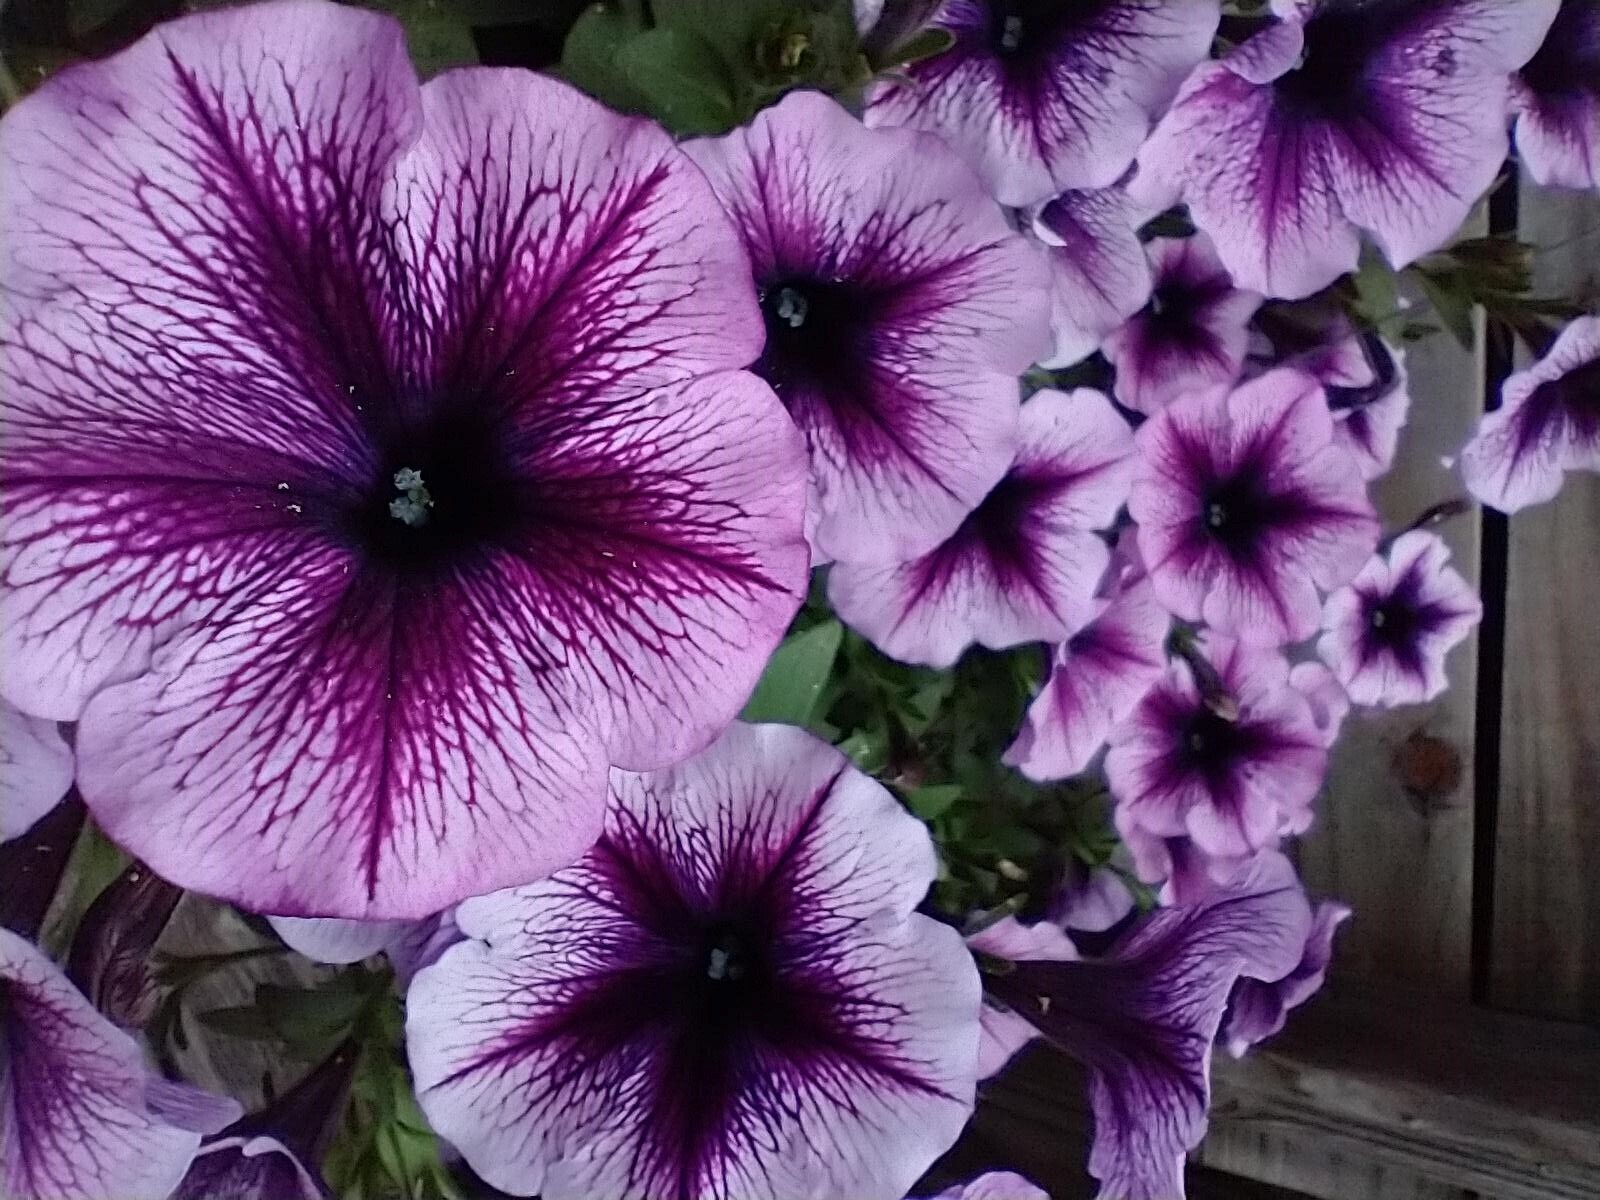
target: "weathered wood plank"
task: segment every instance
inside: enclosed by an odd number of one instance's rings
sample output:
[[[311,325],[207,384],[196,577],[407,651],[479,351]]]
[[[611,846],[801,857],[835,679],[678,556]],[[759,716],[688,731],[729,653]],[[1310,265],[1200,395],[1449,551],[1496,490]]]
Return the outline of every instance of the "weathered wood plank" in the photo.
[[[1334,977],[1465,1001],[1470,991],[1474,821],[1471,801],[1477,682],[1476,639],[1454,650],[1449,661],[1451,688],[1437,701],[1388,713],[1353,713],[1336,750],[1315,827],[1298,848],[1298,861],[1309,888],[1348,902],[1357,914],[1341,934]],[[1375,502],[1388,528],[1404,527],[1432,505],[1461,493],[1441,458],[1458,450],[1481,411],[1484,371],[1482,327],[1475,349],[1467,351],[1446,334],[1437,334],[1410,349],[1407,359],[1412,404],[1394,468],[1374,489]],[[1453,521],[1439,530],[1452,549],[1455,565],[1470,582],[1479,578],[1481,522],[1476,514]],[[1476,236],[1488,228],[1480,218],[1465,233]]]
[[[1574,474],[1556,500],[1510,517],[1500,782],[1495,857],[1494,912],[1490,950],[1490,994],[1495,1003],[1523,1011],[1600,1021],[1600,686],[1600,628],[1593,595],[1600,578],[1600,477]],[[1519,236],[1539,247],[1536,281],[1544,292],[1566,295],[1600,291],[1600,198],[1523,185]]]
[[[1569,1023],[1540,1021],[1444,1003],[1421,1008],[1394,1004],[1391,996],[1325,995],[1300,1012],[1282,1037],[1242,1063],[1219,1057],[1214,1068],[1213,1132],[1198,1155],[1200,1162],[1328,1200],[1470,1200],[1593,1200],[1600,1187],[1600,1031]],[[1079,1072],[1059,1056],[1037,1049],[992,1087],[984,1109],[957,1153],[981,1164],[1007,1163],[1031,1172],[1060,1200],[1085,1195],[1082,1144],[1087,1121]]]

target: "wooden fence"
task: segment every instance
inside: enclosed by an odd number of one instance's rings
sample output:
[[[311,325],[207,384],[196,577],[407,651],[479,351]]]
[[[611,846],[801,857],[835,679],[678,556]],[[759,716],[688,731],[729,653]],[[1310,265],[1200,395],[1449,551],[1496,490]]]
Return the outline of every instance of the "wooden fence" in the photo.
[[[1194,1157],[1191,1195],[1241,1200],[1298,1195],[1337,1200],[1594,1200],[1600,1196],[1600,475],[1572,476],[1557,500],[1509,518],[1490,513],[1457,520],[1444,530],[1460,570],[1481,583],[1487,616],[1477,638],[1451,655],[1452,689],[1435,703],[1347,722],[1315,830],[1297,850],[1309,887],[1351,903],[1357,914],[1340,935],[1332,984],[1277,1040],[1244,1062],[1217,1061],[1212,1133]],[[1473,351],[1437,335],[1409,354],[1413,403],[1397,469],[1377,488],[1377,503],[1393,526],[1462,491],[1443,459],[1457,451],[1510,365],[1488,346],[1481,325]],[[1094,1194],[1082,1168],[1085,1115],[1077,1073],[1056,1055],[1036,1050],[999,1082],[951,1168],[998,1164],[1028,1169],[1059,1200]],[[1537,282],[1546,295],[1600,294],[1600,199],[1512,181],[1470,232],[1514,232],[1537,247]]]

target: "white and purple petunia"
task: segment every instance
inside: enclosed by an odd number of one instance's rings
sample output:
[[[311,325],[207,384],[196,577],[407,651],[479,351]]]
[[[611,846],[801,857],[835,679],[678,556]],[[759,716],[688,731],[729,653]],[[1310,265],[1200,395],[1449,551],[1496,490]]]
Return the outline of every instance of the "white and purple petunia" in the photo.
[[[1095,613],[1095,595],[1111,557],[1107,544],[1098,531],[1110,527],[1126,499],[1135,463],[1132,430],[1107,399],[1098,392],[1082,388],[1070,394],[1047,390],[1037,393],[1022,408],[1019,452],[1009,471],[947,540],[925,555],[904,563],[874,564],[836,563],[830,573],[828,595],[838,615],[885,653],[903,661],[948,668],[973,643],[999,650],[1034,641],[1059,642],[1079,630]]]
[[[870,125],[910,125],[940,134],[978,169],[989,189],[1004,205],[1025,206],[1041,202],[1064,190],[1101,188],[1113,184],[1125,173],[1147,133],[1188,72],[1208,54],[1221,14],[1213,0],[945,0],[933,23],[954,36],[952,49],[909,68],[910,82],[879,83],[870,93],[866,119]]]
[[[1290,667],[1282,653],[1207,634],[1185,660],[1176,661],[1112,736],[1104,768],[1121,823],[1135,826],[1159,839],[1190,837],[1204,854],[1220,858],[1242,857],[1276,844],[1280,836],[1303,832],[1311,824],[1311,806],[1323,780],[1328,758],[1326,739],[1305,696],[1289,684]]]
[[[1338,445],[1324,390],[1310,377],[1294,370],[1275,370],[1240,386],[1187,395],[1146,422],[1137,435],[1141,460],[1128,507],[1138,526],[1138,546],[1159,599],[1176,615],[1257,644],[1279,645],[1307,638],[1319,627],[1320,593],[1348,583],[1372,553],[1380,529],[1362,479],[1349,454]]]
[[[1141,575],[1124,584],[1104,605],[1098,615],[1053,652],[1049,678],[1029,707],[1022,727],[1003,759],[1034,781],[1064,779],[1084,771],[1111,733],[1164,674],[1167,664],[1165,645],[1171,621],[1148,579]]]
[[[235,1103],[156,1076],[145,1064],[136,1041],[102,1016],[43,952],[9,930],[0,928],[0,1043],[4,1048],[4,1068],[0,1073],[0,1192],[9,1200],[166,1200],[188,1169],[204,1134],[217,1132],[240,1114]]]
[[[1049,1194],[1023,1176],[1012,1172],[990,1172],[967,1182],[948,1189],[934,1196],[931,1200],[1050,1200]]]
[[[1509,513],[1551,499],[1559,492],[1567,471],[1600,471],[1600,316],[1583,316],[1564,328],[1547,355],[1530,369],[1509,377],[1502,390],[1500,406],[1483,418],[1461,455],[1461,475],[1472,494],[1485,504]]]
[[[614,772],[606,832],[584,860],[546,881],[463,902],[455,917],[467,939],[418,974],[408,995],[408,1044],[421,1104],[432,1124],[496,1188],[551,1200],[726,1200],[801,1194],[896,1200],[955,1138],[973,1108],[980,1000],[977,970],[956,931],[913,912],[935,877],[935,854],[925,828],[833,748],[794,727],[734,725],[710,750],[678,767],[642,775]]]
[[[1017,447],[1018,375],[1046,351],[1047,281],[1042,253],[1011,228],[969,169],[935,138],[908,130],[868,130],[825,95],[798,91],[724,138],[687,144],[733,219],[750,258],[767,332],[766,348],[755,369],[771,384],[806,438],[811,464],[810,536],[816,561],[902,561],[927,551],[949,536],[1003,475]]]
[[[114,57],[56,75],[0,122],[0,274],[9,298],[0,328],[5,518],[0,540],[0,640],[6,698],[38,716],[78,720],[78,784],[102,828],[170,880],[271,913],[375,918],[424,917],[469,894],[534,878],[573,861],[598,835],[609,766],[650,769],[697,751],[737,712],[800,600],[805,578],[803,445],[766,384],[742,370],[761,352],[762,326],[742,250],[703,176],[660,129],[615,115],[558,82],[525,72],[459,69],[419,87],[397,22],[322,0],[282,0],[175,20]]]
[[[1557,0],[1271,0],[1276,20],[1217,60],[1196,68],[1140,153],[1134,194],[1156,207],[1182,199],[1196,224],[1211,235],[1236,284],[1272,297],[1308,296],[1357,266],[1361,234],[1370,234],[1394,266],[1405,266],[1450,239],[1494,180],[1506,156],[1513,73],[1533,56],[1556,14]]]
[[[1286,1023],[1289,1011],[1305,1003],[1322,987],[1332,958],[1334,938],[1341,924],[1353,914],[1349,907],[1336,901],[1324,901],[1316,904],[1299,962],[1287,976],[1271,982],[1246,977],[1239,980],[1230,997],[1219,1040],[1235,1058],[1241,1057],[1256,1045],[1280,1032]]]
[[[0,842],[8,841],[23,834],[58,803],[70,788],[73,778],[73,755],[56,721],[27,715],[0,699]]]
[[[1280,980],[1301,961],[1311,915],[1303,892],[1278,856],[1262,859],[1236,887],[1209,894],[1192,905],[1156,910],[1120,939],[1103,958],[1072,961],[1019,960],[1008,970],[985,975],[986,993],[1036,1029],[1041,1036],[1088,1066],[1095,1125],[1089,1168],[1100,1181],[1104,1200],[1169,1200],[1183,1196],[1183,1158],[1205,1133],[1210,1090],[1209,1058],[1231,994],[1240,979]]]
[[[1101,189],[1065,191],[1043,206],[1032,219],[1032,233],[1043,244],[1050,273],[1051,324],[1054,346],[1040,365],[1053,370],[1073,365],[1097,350],[1106,337],[1146,305],[1151,296],[1152,282],[1150,265],[1138,234],[1139,214],[1121,186]]]
[[[1411,530],[1401,535],[1385,553],[1374,556],[1351,583],[1328,598],[1324,614],[1325,631],[1318,643],[1318,651],[1355,705],[1390,707],[1424,702],[1438,696],[1449,685],[1444,663],[1449,650],[1464,641],[1482,618],[1482,603],[1475,589],[1449,564],[1450,550],[1435,533]]]
[[[1593,0],[1563,0],[1557,16],[1538,52],[1523,66],[1517,77],[1515,141],[1523,164],[1535,180],[1543,185],[1590,189],[1600,188],[1600,4]]]
[[[1155,238],[1147,246],[1153,286],[1148,304],[1105,339],[1103,352],[1116,369],[1115,395],[1124,406],[1151,415],[1186,393],[1234,383],[1240,377],[1249,344],[1249,321],[1263,301],[1259,294],[1236,288],[1206,234],[1199,233],[1187,238]]]

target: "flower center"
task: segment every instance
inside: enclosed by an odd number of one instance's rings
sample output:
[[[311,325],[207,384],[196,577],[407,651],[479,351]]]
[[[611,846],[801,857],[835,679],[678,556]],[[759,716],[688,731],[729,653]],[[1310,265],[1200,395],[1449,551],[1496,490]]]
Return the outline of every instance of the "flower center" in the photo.
[[[1422,617],[1415,607],[1402,596],[1390,596],[1380,601],[1368,603],[1366,618],[1371,640],[1375,645],[1404,650],[1412,645],[1421,631]]]
[[[1003,18],[999,40],[999,49],[1006,54],[1015,53],[1021,45],[1024,27],[1022,18],[1018,15],[1012,14]]]
[[[405,525],[418,526],[425,524],[434,502],[430,493],[424,484],[421,472],[411,468],[401,468],[393,476],[394,487],[403,494],[389,503],[389,512],[391,516]]]
[[[1208,708],[1195,712],[1181,731],[1180,740],[1191,765],[1205,769],[1214,769],[1225,766],[1237,757],[1241,742],[1241,728],[1237,722],[1228,720]]]
[[[1271,498],[1262,494],[1252,474],[1242,474],[1231,479],[1219,481],[1203,498],[1199,516],[1205,533],[1231,555],[1238,558],[1255,550],[1261,535],[1271,522]]]
[[[709,979],[720,982],[735,982],[745,977],[749,968],[747,951],[742,939],[730,932],[716,934],[708,951],[706,973]]]
[[[873,306],[865,290],[843,281],[795,277],[774,280],[760,287],[759,295],[766,331],[766,346],[755,368],[786,404],[793,402],[799,392],[819,390],[833,397],[859,392],[869,372],[863,358],[870,353],[870,332],[873,321]]]

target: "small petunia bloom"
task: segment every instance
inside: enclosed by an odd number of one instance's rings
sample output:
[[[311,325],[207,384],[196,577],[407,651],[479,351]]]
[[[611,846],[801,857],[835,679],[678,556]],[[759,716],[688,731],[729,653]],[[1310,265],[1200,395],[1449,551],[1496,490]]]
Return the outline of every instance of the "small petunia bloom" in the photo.
[[[1385,554],[1374,556],[1351,583],[1328,598],[1324,613],[1325,630],[1316,649],[1356,705],[1387,707],[1419,703],[1435,698],[1449,686],[1444,662],[1449,651],[1466,639],[1482,618],[1482,603],[1475,589],[1449,564],[1450,550],[1435,533],[1411,530],[1398,538]]]
[[[1534,180],[1543,185],[1590,189],[1600,188],[1600,5],[1591,0],[1563,0],[1557,16],[1538,52],[1525,64],[1517,75],[1515,140],[1520,159]]]
[[[73,781],[73,756],[57,722],[29,715],[0,699],[0,843],[22,835],[56,805],[66,794]]]
[[[1106,337],[1147,304],[1153,287],[1149,261],[1138,235],[1139,213],[1120,186],[1102,189],[1065,191],[1043,206],[1033,218],[1032,233],[1043,244],[1050,275],[1050,301],[1053,348],[1040,365],[1053,370],[1074,365],[1098,349]]]
[[[235,1103],[159,1077],[147,1067],[135,1039],[103,1018],[42,951],[8,930],[0,928],[0,1042],[5,1048],[5,1069],[0,1072],[0,1191],[10,1200],[166,1200],[188,1168],[204,1134],[216,1132],[240,1114]]]
[[[1322,988],[1332,958],[1334,937],[1342,923],[1352,915],[1352,910],[1341,902],[1325,901],[1316,905],[1299,962],[1290,973],[1279,980],[1270,982],[1246,977],[1239,980],[1230,997],[1218,1040],[1234,1058],[1241,1057],[1254,1046],[1284,1029],[1290,1011],[1306,1002]]]
[[[1045,352],[1048,342],[1047,276],[1041,251],[1013,229],[965,164],[935,138],[909,130],[869,130],[826,95],[797,91],[725,137],[686,144],[733,219],[751,262],[767,334],[765,351],[754,368],[774,389],[803,434],[810,454],[811,490],[808,531],[816,561],[902,561],[926,552],[949,536],[1004,474],[1017,447],[1018,375]]]
[[[1210,1054],[1231,993],[1240,979],[1279,980],[1293,969],[1301,957],[1311,916],[1302,890],[1277,862],[1263,861],[1239,887],[1208,895],[1195,904],[1158,910],[1139,922],[1102,958],[1073,961],[1016,960],[1010,969],[984,975],[986,992],[1034,1027],[1044,1038],[1088,1067],[1095,1129],[1089,1164],[1106,1200],[1169,1200],[1183,1196],[1183,1157],[1205,1134],[1210,1093]]]
[[[1109,187],[1125,173],[1153,123],[1191,68],[1207,56],[1221,16],[1215,0],[1025,0],[945,0],[933,23],[955,37],[950,50],[909,67],[910,82],[885,82],[869,93],[866,121],[874,125],[907,125],[937,133],[977,168],[990,192],[1005,206],[1028,206],[1066,190]]]
[[[1256,644],[1280,645],[1304,639],[1317,630],[1321,607],[1320,594],[1349,582],[1373,551],[1380,528],[1359,472],[1337,441],[1323,388],[1297,370],[1272,371],[1231,391],[1224,388],[1185,396],[1146,422],[1137,435],[1141,463],[1132,488],[1128,510],[1138,525],[1138,545],[1158,597],[1175,615]]]
[[[1047,683],[1030,704],[1021,730],[1004,755],[1004,761],[1037,782],[1064,779],[1084,771],[1117,725],[1121,723],[1167,670],[1166,641],[1171,621],[1147,578],[1139,577],[1105,601],[1099,615],[1054,650]]]
[[[433,1126],[495,1188],[550,1200],[741,1200],[753,1196],[847,1196],[855,1200],[897,1200],[958,1134],[974,1105],[980,998],[978,972],[957,931],[914,912],[936,875],[935,853],[925,828],[835,749],[794,727],[736,725],[697,759],[651,774],[614,773],[606,832],[585,859],[545,881],[463,902],[455,917],[466,939],[418,974],[408,994],[408,1045],[421,1105]]]
[[[1050,1200],[1049,1194],[1023,1176],[1012,1172],[990,1172],[964,1183],[955,1186],[935,1195],[931,1200]]]
[[[1022,408],[1019,453],[1008,472],[948,539],[924,556],[899,564],[835,563],[829,576],[828,595],[837,615],[891,657],[910,662],[948,668],[973,643],[1000,650],[1034,641],[1059,642],[1080,629],[1096,611],[1095,595],[1110,560],[1110,549],[1098,531],[1110,527],[1126,499],[1135,464],[1132,431],[1104,395],[1082,388],[1070,394],[1047,390],[1037,393]]]
[[[0,121],[0,273],[9,299],[0,322],[0,459],[7,501],[0,539],[0,685],[10,701],[39,716],[78,720],[78,785],[101,827],[168,880],[269,913],[411,919],[571,863],[598,835],[609,766],[649,769],[697,751],[736,714],[804,594],[804,447],[767,386],[746,371],[763,340],[745,258],[704,177],[659,128],[621,117],[556,81],[518,70],[458,69],[419,86],[398,22],[319,0],[281,0],[183,17],[110,58],[56,74]]]
[[[1115,396],[1124,406],[1151,415],[1186,393],[1234,383],[1241,374],[1249,344],[1249,321],[1263,301],[1259,294],[1236,288],[1207,236],[1199,233],[1183,239],[1155,238],[1146,246],[1154,285],[1148,304],[1105,339],[1103,352],[1116,369]]]
[[[1544,358],[1528,370],[1509,377],[1502,390],[1500,406],[1483,417],[1461,455],[1460,473],[1473,496],[1490,506],[1509,513],[1551,499],[1560,491],[1566,471],[1600,471],[1600,317],[1589,316],[1577,319],[1564,329]]]
[[[1556,13],[1557,0],[1272,0],[1278,19],[1217,60],[1196,68],[1142,150],[1132,188],[1141,201],[1158,206],[1182,200],[1197,226],[1210,234],[1237,285],[1274,297],[1297,298],[1314,293],[1357,266],[1361,236],[1368,233],[1397,268],[1447,242],[1492,183],[1506,158],[1513,73],[1534,55]]]
[[[1210,635],[1192,653],[1192,660],[1173,662],[1165,676],[1112,735],[1104,769],[1121,820],[1159,838],[1190,837],[1206,855],[1224,858],[1245,856],[1275,844],[1280,836],[1305,831],[1327,766],[1328,748],[1306,698],[1289,684],[1289,664],[1281,653]]]

